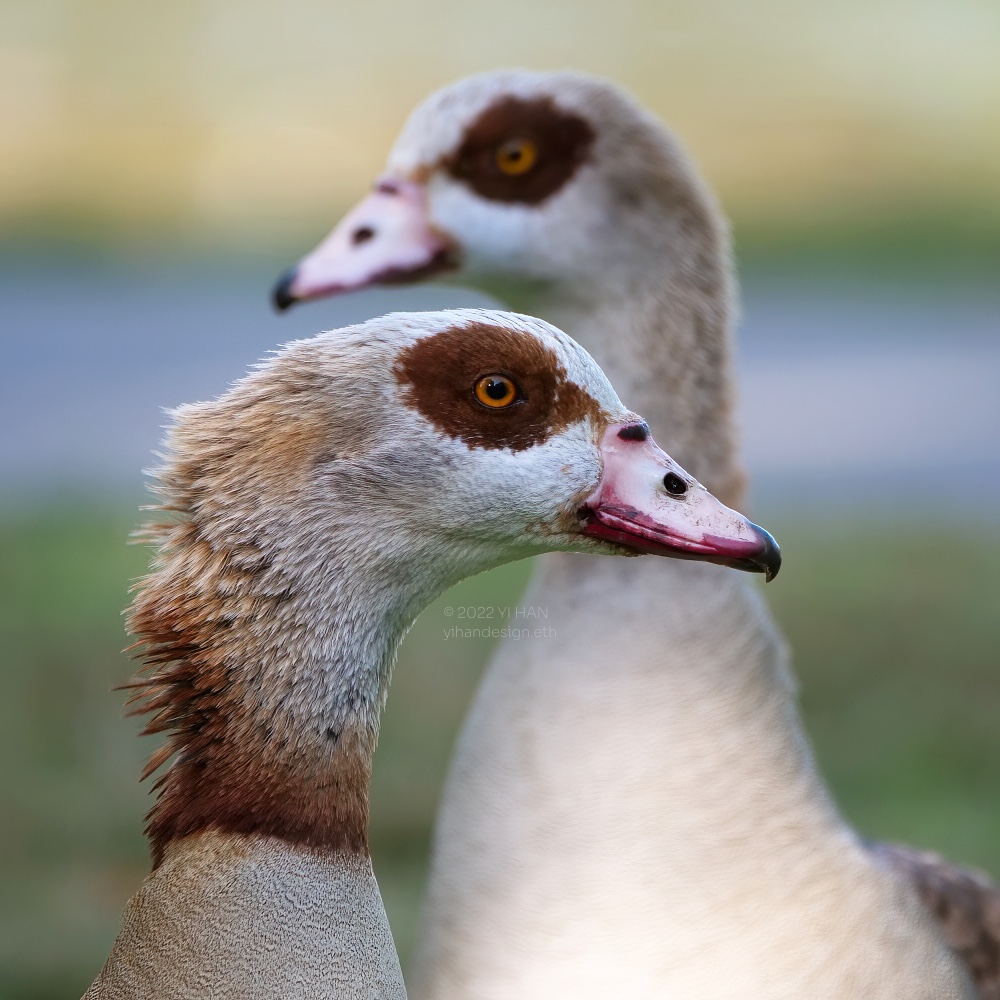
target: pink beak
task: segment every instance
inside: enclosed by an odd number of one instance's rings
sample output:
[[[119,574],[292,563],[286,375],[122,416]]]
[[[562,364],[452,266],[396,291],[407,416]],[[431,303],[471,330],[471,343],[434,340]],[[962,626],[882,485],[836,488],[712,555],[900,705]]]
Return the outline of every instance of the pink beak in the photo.
[[[287,309],[296,302],[360,288],[373,284],[416,280],[457,266],[457,256],[451,242],[432,228],[428,216],[424,186],[410,181],[384,179],[377,184],[374,191],[353,208],[320,245],[280,278],[271,295],[277,310]]]
[[[644,422],[612,425],[602,437],[603,474],[596,490],[587,499],[581,511],[585,534],[646,553],[713,562],[752,572],[763,572],[768,581],[778,574],[781,563],[780,549],[772,536],[737,512],[726,507],[655,445]]]

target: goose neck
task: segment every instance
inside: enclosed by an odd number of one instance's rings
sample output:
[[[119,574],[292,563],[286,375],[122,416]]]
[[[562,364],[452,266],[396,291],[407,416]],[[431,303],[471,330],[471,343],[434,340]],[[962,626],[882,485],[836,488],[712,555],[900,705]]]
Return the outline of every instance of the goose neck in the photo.
[[[738,459],[738,437],[735,425],[735,392],[733,320],[735,291],[727,238],[721,222],[706,211],[685,227],[665,215],[664,230],[656,238],[603,255],[606,266],[591,273],[587,279],[551,284],[535,292],[527,306],[577,339],[602,367],[624,403],[648,420],[658,444],[730,506],[741,501],[744,477]]]
[[[398,643],[424,600],[415,600],[406,572],[389,581],[374,558],[366,563],[345,539],[339,564],[333,565],[327,548],[318,553],[215,551],[206,563],[193,557],[201,540],[194,534],[150,577],[132,609],[131,629],[144,640],[146,661],[158,667],[138,684],[139,711],[155,712],[145,732],[168,731],[167,741],[150,762],[147,774],[172,757],[174,761],[158,781],[159,795],[147,821],[155,868],[171,842],[205,831],[278,838],[296,847],[367,854],[368,789],[379,720]]]

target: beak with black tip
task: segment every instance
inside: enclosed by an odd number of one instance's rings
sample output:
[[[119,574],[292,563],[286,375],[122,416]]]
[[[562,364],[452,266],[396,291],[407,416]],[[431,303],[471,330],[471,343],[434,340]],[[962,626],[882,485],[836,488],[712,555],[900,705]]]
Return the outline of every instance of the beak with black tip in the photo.
[[[586,500],[580,511],[583,533],[639,552],[716,563],[746,571],[763,573],[768,582],[776,576],[781,566],[780,549],[772,536],[739,513],[723,505],[654,443],[644,422],[612,425],[601,438],[603,470],[599,486]]]
[[[279,278],[272,291],[272,303],[276,311],[283,312],[292,306],[298,300],[292,291],[295,281],[298,268],[292,267],[285,271]]]
[[[286,310],[295,303],[379,284],[387,284],[418,280],[439,272],[455,268],[459,262],[453,242],[435,229],[430,222],[424,186],[416,182],[387,178],[379,181],[373,192],[352,209],[326,238],[294,267],[282,274],[272,292],[272,301],[278,311]]]

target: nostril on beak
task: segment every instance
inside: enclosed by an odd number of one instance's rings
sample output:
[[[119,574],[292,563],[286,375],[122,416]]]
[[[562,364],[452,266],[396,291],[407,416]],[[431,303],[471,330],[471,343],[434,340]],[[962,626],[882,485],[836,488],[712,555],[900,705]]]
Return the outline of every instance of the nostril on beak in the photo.
[[[375,189],[377,193],[393,196],[399,194],[399,188],[397,184],[389,180],[382,180],[377,183]]]
[[[353,246],[358,246],[372,239],[375,235],[375,230],[369,226],[361,226],[354,230],[351,235],[351,241]]]
[[[649,436],[649,426],[644,422],[640,422],[622,427],[618,432],[617,436],[622,440],[645,441]]]
[[[663,482],[664,487],[671,496],[679,497],[685,495],[689,486],[676,474],[672,472],[668,472],[664,477]]]

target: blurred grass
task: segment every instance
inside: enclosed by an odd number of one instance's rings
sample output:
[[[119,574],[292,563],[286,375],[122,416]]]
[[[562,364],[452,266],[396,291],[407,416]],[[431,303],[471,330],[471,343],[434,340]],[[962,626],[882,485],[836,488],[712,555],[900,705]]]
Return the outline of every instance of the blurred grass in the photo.
[[[1000,699],[1000,536],[967,525],[774,523],[787,557],[781,577],[766,591],[793,647],[802,687],[802,703],[820,761],[846,812],[865,834],[907,840],[1000,873],[1000,796],[995,775],[1000,749],[996,720]],[[123,543],[137,517],[110,506],[64,503],[0,517],[0,921],[0,997],[22,1000],[79,995],[100,966],[118,927],[121,906],[146,873],[146,850],[139,831],[148,800],[136,779],[151,742],[134,739],[136,724],[121,717],[122,694],[110,690],[132,670],[120,650],[125,643],[119,612],[126,602],[128,581],[144,571],[146,552]],[[380,882],[404,960],[412,944],[429,830],[453,736],[489,651],[488,641],[445,642],[441,637],[444,604],[514,604],[531,568],[523,563],[468,582],[424,613],[405,644],[385,717],[373,788],[373,849]]]
[[[869,277],[873,280],[958,279],[973,282],[994,278],[1000,259],[1000,206],[984,205],[973,193],[950,191],[933,199],[896,198],[881,192],[878,198],[822,202],[801,206],[784,206],[779,213],[760,205],[727,207],[740,264],[774,277],[803,275],[831,279]],[[159,268],[183,266],[197,271],[242,270],[256,266],[269,273],[297,259],[325,235],[365,189],[364,185],[308,215],[255,231],[252,238],[193,227],[174,214],[155,224],[121,222],[94,211],[57,209],[6,216],[0,235],[0,265],[8,271],[57,262],[84,269],[119,268],[151,263]]]

